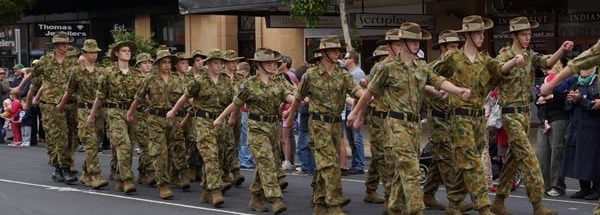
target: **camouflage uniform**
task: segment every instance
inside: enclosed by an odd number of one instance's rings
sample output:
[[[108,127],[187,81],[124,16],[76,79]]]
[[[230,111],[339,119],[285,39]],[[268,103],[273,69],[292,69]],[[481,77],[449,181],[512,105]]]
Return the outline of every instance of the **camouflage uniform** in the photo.
[[[207,72],[195,78],[187,87],[185,94],[193,98],[194,107],[197,108],[195,115],[197,119],[194,119],[196,130],[196,141],[198,150],[203,158],[204,166],[202,185],[204,190],[211,190],[220,189],[223,185],[222,176],[223,172],[220,163],[221,160],[219,150],[219,144],[227,141],[231,133],[226,131],[226,128],[213,126],[213,120],[229,105],[233,98],[233,92],[231,79],[222,74],[219,75],[217,83],[212,82]]]
[[[432,145],[432,162],[425,182],[423,191],[425,196],[434,196],[442,182],[446,185],[447,190],[453,190],[456,185],[455,179],[454,158],[454,147],[450,136],[451,130],[451,124],[448,118],[449,107],[448,106],[448,101],[435,96],[430,96],[426,101],[430,116],[428,118],[431,123],[431,136],[430,140]],[[440,72],[436,74],[446,77],[448,77],[445,71],[441,71],[435,68],[441,63],[440,59],[430,64],[434,71]],[[460,201],[460,199],[451,199],[451,201]]]
[[[154,165],[156,177],[156,181],[158,186],[169,184],[170,182],[169,174],[170,164],[174,164],[174,168],[178,170],[182,168],[173,161],[178,161],[175,157],[173,148],[183,148],[183,136],[182,131],[179,127],[177,120],[168,120],[165,118],[166,114],[171,107],[171,98],[172,88],[178,86],[182,85],[179,79],[176,75],[170,74],[167,82],[158,74],[151,74],[144,79],[135,96],[135,100],[148,106],[149,115],[148,116],[148,136],[149,134],[148,154]]]
[[[87,123],[87,118],[89,115],[95,99],[96,92],[99,82],[100,77],[103,72],[103,68],[99,67],[95,67],[93,72],[89,72],[84,66],[77,66],[72,72],[68,82],[67,91],[74,94],[76,96],[78,103],[78,133],[79,139],[83,145],[85,158],[82,168],[83,174],[90,176],[100,176],[101,170],[97,154],[98,152],[97,146],[98,142],[97,124],[93,124]]]
[[[173,130],[168,138],[170,144],[168,145],[170,155],[169,158],[169,163],[171,163],[171,169],[172,183],[178,186],[182,186],[189,185],[189,168],[186,155],[187,153],[187,147],[184,134],[187,128],[181,128],[181,123],[186,115],[188,106],[186,101],[183,107],[176,115],[173,120],[174,125]],[[185,88],[194,78],[186,76],[182,79],[178,76],[174,76],[177,80],[170,83],[169,85],[168,98],[172,106],[176,103],[180,97],[184,94]]]
[[[467,192],[471,195],[474,209],[479,210],[484,209],[490,206],[490,201],[487,195],[487,189],[483,171],[483,165],[481,157],[483,148],[486,143],[485,137],[486,137],[483,106],[485,98],[491,89],[490,84],[501,77],[501,64],[487,55],[487,53],[478,53],[472,64],[462,49],[454,52],[450,51],[444,56],[446,57],[437,67],[437,71],[446,71],[449,77],[450,81],[458,86],[467,88],[471,90],[471,96],[468,101],[464,101],[457,97],[450,97],[449,101],[452,142],[454,147],[454,154],[456,177],[456,189],[447,191],[452,205],[458,205],[465,197]]]
[[[133,145],[132,145],[135,128],[126,122],[126,113],[135,94],[141,83],[143,77],[140,71],[130,67],[128,74],[123,74],[116,65],[108,68],[108,75],[102,76],[97,90],[96,97],[102,100],[106,109],[106,118],[108,125],[108,137],[115,151],[116,157],[116,172],[115,179],[122,182],[125,181],[133,180],[134,175],[131,168],[132,160]]]
[[[424,98],[422,92],[426,83],[435,86],[438,90],[445,78],[438,76],[432,72],[427,64],[421,60],[414,60],[411,65],[407,65],[399,60],[393,60],[382,63],[368,86],[368,90],[374,93],[376,100],[383,98],[390,108],[388,121],[390,130],[386,133],[389,141],[384,142],[384,158],[394,173],[393,177],[390,182],[390,195],[387,207],[392,211],[402,211],[406,214],[415,214],[424,209],[422,194],[419,187],[420,175],[418,164],[418,157],[420,150],[420,139],[419,110]]]
[[[389,183],[394,172],[389,171],[389,167],[384,158],[384,144],[387,140],[386,132],[389,128],[385,118],[377,113],[388,112],[390,108],[388,104],[385,102],[387,99],[382,98],[386,95],[381,95],[379,99],[375,99],[370,106],[370,112],[367,119],[370,133],[370,139],[371,161],[369,165],[367,176],[365,183],[366,189],[374,191],[378,189],[380,179],[384,186],[384,191],[386,198],[389,197],[390,191]],[[374,65],[371,74],[366,78],[369,83],[377,71],[375,68],[377,68],[390,59],[386,58],[385,60]]]
[[[147,181],[141,180],[137,183],[155,183],[154,179],[156,174],[154,166],[153,161],[149,154],[149,147],[150,143],[148,127],[149,127],[149,121],[150,115],[144,111],[148,108],[146,104],[141,104],[141,107],[138,107],[135,116],[136,122],[134,126],[136,131],[135,136],[140,152],[138,159],[138,176],[143,179],[147,179]],[[144,78],[148,77],[151,73],[146,74],[142,73],[142,75]]]
[[[274,75],[273,74],[272,79],[273,81],[283,86],[287,87],[287,90],[291,92],[295,92],[296,90],[294,85],[289,84],[289,82],[287,81],[282,73],[278,73]],[[282,144],[279,142],[275,144],[274,143],[273,148],[276,152],[274,161],[276,166],[279,167],[282,163],[282,158],[281,154],[283,149],[282,148]],[[278,179],[283,180],[284,180],[285,176],[285,171],[281,168],[276,168],[277,174]],[[278,136],[281,137],[282,130],[282,126],[281,122],[278,123],[280,124],[279,128],[275,129]]]
[[[77,110],[73,111],[72,99],[65,111],[60,113],[55,110],[55,106],[59,103],[66,89],[69,76],[69,69],[79,65],[76,59],[71,57],[65,57],[62,63],[58,63],[54,56],[50,55],[45,55],[34,67],[32,74],[34,78],[39,78],[44,89],[43,93],[40,100],[40,106],[42,113],[42,119],[44,123],[46,134],[46,143],[48,151],[49,159],[50,164],[57,168],[70,168],[73,163],[73,158],[76,146],[76,142],[72,142],[70,126],[66,123],[72,123],[76,126],[71,117]]]
[[[271,80],[269,84],[265,84],[256,76],[248,79],[234,100],[234,103],[239,107],[246,105],[251,116],[247,122],[248,132],[248,145],[257,164],[253,182],[250,187],[250,191],[255,195],[263,195],[268,198],[276,198],[281,197],[281,190],[277,181],[278,177],[277,172],[278,166],[274,161],[275,157],[279,157],[279,151],[275,151],[274,145],[279,145],[279,138],[274,130],[280,127],[279,106],[284,101],[286,96],[293,93],[285,86]]]
[[[506,198],[510,189],[510,185],[513,180],[518,169],[524,178],[525,185],[530,202],[537,203],[541,201],[544,193],[544,183],[540,167],[533,148],[529,142],[528,135],[530,120],[529,103],[531,96],[531,91],[534,81],[534,68],[539,67],[548,69],[546,63],[550,56],[544,56],[527,48],[522,55],[524,59],[524,65],[513,68],[510,73],[503,78],[498,87],[499,104],[502,108],[502,124],[509,136],[509,149],[500,176],[500,182],[497,191],[497,197],[502,198]],[[496,59],[502,62],[510,61],[515,55],[509,47],[505,47],[500,52]]]
[[[343,110],[347,94],[353,93],[360,88],[352,82],[352,78],[349,73],[344,71],[339,67],[335,65],[332,76],[328,74],[323,66],[319,65],[311,68],[306,72],[302,78],[298,90],[295,95],[295,99],[301,101],[306,97],[310,97],[311,101],[309,108],[309,144],[311,152],[315,158],[316,169],[312,184],[313,190],[312,203],[326,206],[330,208],[339,207],[343,201],[342,197],[341,174],[339,163],[339,148],[341,141],[341,126],[339,126],[341,119],[340,114]]]

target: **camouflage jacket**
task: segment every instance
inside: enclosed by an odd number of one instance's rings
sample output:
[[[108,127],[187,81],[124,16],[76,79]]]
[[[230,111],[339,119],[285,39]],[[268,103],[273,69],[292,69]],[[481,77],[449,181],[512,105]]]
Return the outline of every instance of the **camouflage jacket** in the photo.
[[[568,62],[568,66],[571,68],[574,73],[578,73],[580,70],[592,68],[592,67],[600,65],[600,41],[597,43],[589,49],[585,51],[572,60]]]
[[[96,94],[97,98],[104,100],[104,103],[123,104],[129,104],[134,98],[137,91],[141,84],[143,77],[140,71],[134,68],[129,68],[129,72],[127,74],[123,74],[117,66],[112,66],[107,69],[107,74],[101,77]]]
[[[348,94],[352,95],[361,88],[357,85],[355,85],[350,74],[338,66],[334,66],[334,72],[332,76],[328,74],[323,66],[320,64],[317,66],[309,68],[302,78],[299,85],[298,90],[295,94],[294,98],[301,101],[306,97],[310,97],[311,101],[309,107],[309,112],[322,114],[326,115],[337,116],[344,110],[345,100]]]
[[[390,110],[390,106],[388,101],[389,100],[387,92],[384,92],[384,94],[375,96],[378,97],[372,101],[370,105],[371,109],[375,111],[386,112]],[[375,64],[374,65],[371,70],[370,74],[366,77],[367,83],[370,83],[373,78],[378,71],[381,69],[378,69],[384,65],[387,61],[394,60],[390,58],[385,58],[384,60]]]
[[[172,104],[170,100],[172,88],[176,86],[182,86],[179,77],[171,73],[170,72],[167,82],[158,74],[154,73],[149,75],[145,78],[143,80],[140,86],[135,95],[135,100],[151,108],[168,109],[172,108]]]
[[[292,91],[289,91],[290,88],[284,84],[291,85],[287,83],[283,84],[270,80],[268,84],[263,83],[258,76],[252,76],[240,87],[240,91],[234,99],[234,103],[239,107],[242,107],[245,103],[249,113],[264,115],[271,115],[279,116],[280,104],[285,101],[286,95],[292,95]]]
[[[454,96],[449,97],[449,108],[460,108],[483,109],[485,99],[492,87],[492,83],[500,80],[503,76],[501,72],[502,68],[502,63],[492,58],[486,53],[478,53],[473,62],[471,62],[465,54],[463,49],[447,52],[444,59],[435,67],[436,73],[441,74],[445,71],[450,76],[449,81],[458,86],[470,89],[471,91],[471,96],[467,101],[463,101],[460,97]]]
[[[215,113],[220,113],[233,101],[234,93],[234,86],[231,79],[224,74],[219,74],[217,83],[214,83],[209,76],[209,72],[206,72],[197,77],[189,84],[185,90],[185,94],[193,98],[193,107],[205,111]]]
[[[103,73],[104,68],[96,66],[93,72],[89,72],[84,66],[77,66],[72,70],[70,78],[69,76],[67,91],[74,94],[79,102],[93,103],[95,99],[96,93],[100,78],[104,72]]]
[[[59,103],[67,88],[68,80],[70,76],[71,69],[80,65],[75,58],[71,57],[65,57],[62,63],[58,63],[56,59],[53,55],[46,55],[35,65],[33,69],[32,74],[34,78],[38,78],[44,86],[44,92],[40,100],[44,102],[55,104]],[[39,89],[38,85],[35,87]]]
[[[510,107],[529,106],[532,88],[534,83],[535,73],[535,68],[540,67],[544,69],[550,69],[546,63],[550,56],[548,55],[545,56],[529,49],[528,49],[523,52],[524,64],[520,66],[516,66],[511,70],[509,74],[504,76],[499,82],[498,87],[499,104],[503,107]],[[500,54],[495,58],[501,62],[506,62],[514,58],[516,54],[508,47],[500,49]]]
[[[448,101],[447,99],[443,99],[437,96],[435,96],[428,94],[428,95],[425,100],[428,108],[432,110],[443,112],[448,112]],[[440,58],[430,63],[429,65],[436,74],[443,77],[448,78],[449,75],[447,71],[442,71],[438,69],[437,69],[442,59],[440,56]]]
[[[387,61],[379,66],[373,78],[368,85],[368,90],[375,94],[376,101],[379,95],[389,95],[384,102],[388,103],[391,111],[404,113],[419,114],[422,102],[424,101],[424,88],[427,83],[439,89],[445,79],[433,73],[429,66],[422,60],[414,60],[410,66],[399,60]]]

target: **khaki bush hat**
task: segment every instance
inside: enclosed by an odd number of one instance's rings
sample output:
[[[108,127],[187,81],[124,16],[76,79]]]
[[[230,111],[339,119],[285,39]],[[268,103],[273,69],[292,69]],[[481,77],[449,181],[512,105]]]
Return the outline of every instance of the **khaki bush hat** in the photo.
[[[397,28],[393,29],[391,29],[386,32],[385,38],[376,42],[377,45],[382,45],[387,44],[396,41],[400,40],[399,39],[399,29]]]
[[[462,20],[462,29],[460,30],[455,31],[459,33],[464,32],[470,32],[481,31],[486,30],[491,28],[495,25],[494,24],[492,20],[487,18],[482,18],[481,16],[477,15],[473,15],[465,17]]]
[[[539,25],[540,24],[536,21],[531,21],[526,17],[517,17],[510,20],[509,31],[503,32],[501,33],[508,33],[517,32],[523,30],[533,29],[538,27]]]
[[[66,53],[66,56],[76,56],[80,54],[80,50],[77,48],[73,46],[69,45]]]
[[[193,57],[190,55],[184,52],[179,52],[174,55],[179,59],[182,59],[191,60]]]
[[[123,47],[127,46],[128,47],[131,49],[131,53],[134,53],[136,48],[136,44],[134,42],[130,41],[120,41],[112,48],[109,54],[111,61],[115,62],[116,61],[118,60],[116,56],[113,54]]]
[[[367,59],[370,60],[375,59],[382,56],[386,56],[389,55],[389,51],[388,53],[387,48],[385,45],[380,45],[373,51],[372,56]]]
[[[192,52],[192,58],[197,58],[195,57],[199,56],[203,58],[205,58],[208,56],[205,54],[200,50],[196,50]]]
[[[324,50],[331,49],[341,49],[345,47],[345,44],[341,43],[339,39],[336,35],[329,35],[322,37],[320,41],[319,45],[320,46],[316,49],[312,51],[317,52]]]
[[[465,41],[464,40],[464,38],[460,36],[459,36],[457,32],[452,30],[445,30],[441,32],[440,33],[438,37],[438,41],[437,43],[432,45],[432,49],[438,49],[440,45],[448,43],[451,43],[456,42],[456,43]]]
[[[274,51],[268,48],[258,48],[254,54],[254,58],[246,59],[249,61],[262,62],[275,61],[279,61],[281,58],[282,57],[280,53]]]
[[[34,59],[36,60],[33,60],[31,64],[34,65],[38,64],[40,61],[39,59]]]
[[[225,61],[229,61],[228,60],[223,52],[219,49],[212,49],[207,53],[207,57],[202,61],[206,62],[213,59],[220,59]]]
[[[157,47],[157,51],[160,50],[169,50],[169,48],[167,46],[163,44],[164,45],[160,45]]]
[[[82,50],[89,53],[94,53],[102,51],[102,50],[98,48],[98,45],[96,40],[92,39],[86,39],[84,42],[83,47],[80,49]]]
[[[227,50],[224,52],[225,58],[225,60],[228,61],[237,61],[242,59],[245,57],[239,57],[236,51],[232,50]]]
[[[157,50],[156,55],[156,61],[155,59],[154,64],[158,64],[159,63],[161,59],[166,58],[171,58],[171,63],[174,64],[178,60],[176,56],[172,54],[167,50]]]
[[[56,31],[52,38],[52,44],[61,43],[71,43],[75,40],[74,39],[73,37],[68,35],[66,32],[62,31],[58,31],[57,33]]]
[[[149,62],[154,63],[154,60],[153,60],[151,55],[148,53],[141,53],[137,55],[136,54],[135,60],[136,58],[135,66],[138,66],[139,63],[146,61],[151,61]]]
[[[403,22],[398,32],[398,38],[400,39],[421,40],[428,40],[432,38],[431,34],[427,31],[422,29],[419,25],[419,24],[411,22]]]

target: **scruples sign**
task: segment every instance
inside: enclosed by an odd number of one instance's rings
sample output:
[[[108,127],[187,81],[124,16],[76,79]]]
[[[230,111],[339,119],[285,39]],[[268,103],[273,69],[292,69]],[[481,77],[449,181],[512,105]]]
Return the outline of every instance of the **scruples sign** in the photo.
[[[414,22],[420,25],[422,28],[431,30],[435,29],[435,16],[431,15],[407,14],[390,14],[368,13],[354,13],[350,15],[351,22],[355,23],[356,28],[362,29],[367,28],[381,28],[385,29],[392,28],[396,28],[404,22]]]
[[[89,24],[73,24],[51,23],[37,23],[35,26],[34,36],[39,37],[51,37],[56,33],[54,32],[62,31],[66,32],[69,36],[76,37],[87,37],[89,34]]]

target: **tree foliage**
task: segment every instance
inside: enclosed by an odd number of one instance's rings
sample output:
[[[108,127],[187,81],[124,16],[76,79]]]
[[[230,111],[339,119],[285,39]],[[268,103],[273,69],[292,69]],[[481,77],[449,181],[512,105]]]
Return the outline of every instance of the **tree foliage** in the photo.
[[[324,15],[326,12],[331,0],[280,0],[287,4],[289,8],[291,17],[300,19],[306,23],[307,27],[313,27],[317,24],[319,20],[319,16]]]
[[[35,1],[36,0],[0,0],[0,26],[5,26],[14,24],[21,19],[24,14],[26,10],[31,8]]]

